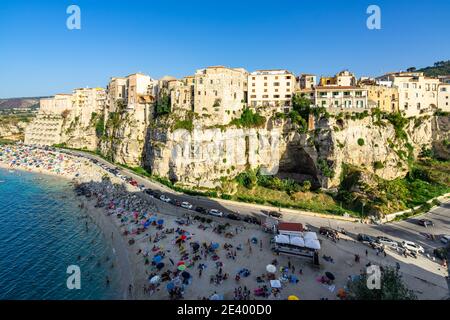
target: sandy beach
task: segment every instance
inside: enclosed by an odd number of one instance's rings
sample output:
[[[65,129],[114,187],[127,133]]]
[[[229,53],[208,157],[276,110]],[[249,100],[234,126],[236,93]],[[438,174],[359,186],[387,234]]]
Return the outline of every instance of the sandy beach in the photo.
[[[54,153],[17,149],[8,153],[3,146],[0,150],[0,167],[12,170],[23,170],[55,175],[73,181],[80,204],[102,230],[113,246],[120,276],[121,291],[120,296],[124,299],[237,299],[242,300],[265,299],[286,299],[292,295],[303,299],[339,299],[337,293],[345,289],[349,279],[363,272],[367,263],[393,267],[400,262],[403,278],[421,299],[441,299],[449,293],[445,278],[447,270],[438,263],[420,256],[417,260],[427,270],[426,274],[409,259],[404,258],[392,250],[386,250],[386,255],[379,255],[372,249],[344,236],[337,242],[321,237],[320,266],[314,266],[309,259],[274,254],[271,249],[272,234],[264,232],[261,226],[202,214],[160,201],[85,159],[66,155],[58,152]],[[322,283],[321,279],[326,272],[331,272],[336,278],[331,284]],[[273,288],[269,279],[280,280],[281,288]],[[268,273],[266,269],[269,264],[276,265],[276,272]],[[361,257],[360,262],[354,262],[355,253]]]

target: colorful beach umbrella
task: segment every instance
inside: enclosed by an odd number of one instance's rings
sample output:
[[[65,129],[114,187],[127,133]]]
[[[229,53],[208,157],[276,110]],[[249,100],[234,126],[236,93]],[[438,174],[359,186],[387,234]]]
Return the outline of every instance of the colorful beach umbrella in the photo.
[[[179,265],[177,269],[181,271],[184,271],[186,269],[186,265],[182,264],[184,265]]]
[[[298,297],[294,295],[290,295],[288,298],[288,300],[299,300],[299,298]]]

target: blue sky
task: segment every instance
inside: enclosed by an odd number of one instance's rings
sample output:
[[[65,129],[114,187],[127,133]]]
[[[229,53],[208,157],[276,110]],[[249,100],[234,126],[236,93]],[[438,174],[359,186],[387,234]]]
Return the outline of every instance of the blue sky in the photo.
[[[175,1],[159,0],[138,1],[90,0],[21,1],[0,0],[0,98],[23,96],[39,96],[71,91],[75,87],[105,86],[111,76],[121,76],[140,71],[156,78],[169,74],[178,77],[192,74],[196,69],[210,65],[221,65],[245,68],[250,71],[265,68],[286,68],[297,74],[304,72],[330,76],[342,69],[349,69],[359,75],[376,75],[413,66],[420,67],[430,65],[436,61],[450,59],[450,0],[324,0],[320,1],[286,0],[208,0]],[[366,9],[372,3],[381,7],[382,30],[366,29]],[[81,9],[81,30],[67,30],[66,25],[66,7],[76,3]]]

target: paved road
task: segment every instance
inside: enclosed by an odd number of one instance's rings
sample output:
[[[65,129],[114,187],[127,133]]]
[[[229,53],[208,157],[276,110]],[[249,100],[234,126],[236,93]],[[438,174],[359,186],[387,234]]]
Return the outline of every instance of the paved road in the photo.
[[[300,222],[308,227],[312,230],[315,230],[321,226],[329,226],[333,228],[344,228],[350,235],[355,237],[359,233],[364,233],[373,236],[387,236],[397,241],[407,240],[415,242],[423,246],[427,253],[432,253],[434,248],[443,246],[439,239],[443,235],[450,235],[450,199],[447,202],[425,214],[425,218],[433,221],[434,226],[426,228],[417,224],[417,217],[412,218],[399,222],[394,222],[382,225],[366,224],[355,222],[343,221],[316,216],[312,216],[308,213],[302,214],[303,212],[286,209],[271,209],[283,213],[283,221],[296,222]],[[163,193],[172,199],[189,202],[195,206],[201,206],[208,210],[214,208],[223,211],[224,213],[237,212],[242,215],[249,215],[261,218],[265,217],[263,211],[269,207],[264,206],[192,196],[176,192],[163,185],[141,177],[129,170],[119,167],[121,174],[131,177],[147,188]],[[110,168],[116,168],[116,166],[97,156],[87,153],[76,151],[64,151],[66,152],[96,160]],[[426,232],[433,234],[438,238],[434,241],[430,240],[425,237]],[[175,206],[171,206],[178,212],[189,212],[186,210]],[[162,207],[167,208],[167,204],[163,203],[158,200]]]

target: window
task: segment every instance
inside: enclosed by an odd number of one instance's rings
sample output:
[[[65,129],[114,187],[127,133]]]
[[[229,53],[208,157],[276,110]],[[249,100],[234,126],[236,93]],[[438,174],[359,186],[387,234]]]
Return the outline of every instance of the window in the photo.
[[[291,79],[291,76],[286,76],[286,79],[289,80]]]
[[[198,91],[198,95],[201,95],[201,91]]]
[[[255,87],[255,83],[252,83],[252,86]]]
[[[285,91],[290,92],[290,88],[286,88],[288,89]]]
[[[277,98],[281,97],[278,95],[274,95],[273,97],[277,99]]]
[[[409,87],[408,83],[404,83],[403,86],[403,88],[408,89]]]
[[[267,99],[268,98],[270,97],[267,95],[263,95],[262,97]]]
[[[264,86],[267,86],[267,82],[266,83],[265,81]]]
[[[417,109],[420,110],[421,104],[419,103],[417,103]]]
[[[264,77],[264,80],[267,80],[267,77]]]
[[[251,95],[251,97],[252,99],[256,99],[256,95]]]
[[[278,92],[278,89],[275,89],[275,92]]]
[[[287,82],[286,85],[289,86],[290,86],[290,82]]]
[[[292,95],[289,94],[285,95],[285,98],[291,98],[291,96]]]
[[[274,82],[274,86],[279,86],[281,84],[278,82]]]
[[[339,95],[339,92],[333,92],[333,97],[335,97]]]
[[[252,89],[252,93],[255,93],[256,90],[254,89]]]
[[[268,90],[269,89],[264,89],[264,92],[267,92]]]
[[[278,76],[275,76],[275,79],[278,80]]]
[[[256,80],[256,78],[254,77],[252,77],[252,80]]]

